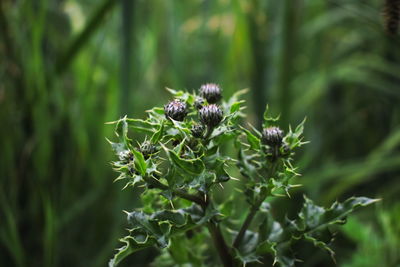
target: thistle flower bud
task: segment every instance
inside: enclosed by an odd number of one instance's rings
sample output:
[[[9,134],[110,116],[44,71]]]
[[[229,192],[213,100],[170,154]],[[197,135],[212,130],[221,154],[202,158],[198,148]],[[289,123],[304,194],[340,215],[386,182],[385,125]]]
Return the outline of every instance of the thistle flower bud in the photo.
[[[211,83],[207,83],[209,84],[205,84],[200,87],[200,94],[206,99],[209,104],[213,104],[218,102],[222,97],[221,92],[221,90],[218,85]]]
[[[277,147],[281,146],[283,138],[283,132],[280,128],[276,127],[269,127],[265,129],[264,129],[262,133],[262,141],[266,144],[271,147]]]
[[[200,117],[200,121],[205,125],[209,127],[214,127],[216,126],[222,121],[223,117],[223,112],[217,105],[213,104],[209,105],[207,105],[200,109],[199,113]]]
[[[193,136],[193,137],[200,138],[203,136],[204,130],[204,126],[200,124],[196,124],[192,126],[191,132]]]
[[[143,155],[145,159],[148,159],[150,156],[151,155],[157,152],[157,150],[156,146],[152,144],[148,141],[145,141],[145,142],[141,144],[139,150]]]
[[[128,164],[130,162],[134,160],[134,157],[132,152],[128,150],[125,150],[120,152],[119,151],[118,156],[119,160],[124,164]]]
[[[178,121],[183,121],[187,114],[187,107],[185,103],[180,101],[181,100],[173,100],[164,106],[164,110],[166,118],[168,119],[172,119]]]
[[[198,97],[195,99],[194,106],[197,110],[199,110],[203,107],[204,103],[205,102],[203,98],[199,97]]]

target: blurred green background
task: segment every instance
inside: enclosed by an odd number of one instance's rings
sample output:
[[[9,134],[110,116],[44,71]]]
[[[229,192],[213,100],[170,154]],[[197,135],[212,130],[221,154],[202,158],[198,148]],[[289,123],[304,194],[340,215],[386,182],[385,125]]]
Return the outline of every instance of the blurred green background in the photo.
[[[228,97],[241,88],[250,88],[246,101],[249,122],[258,125],[266,104],[276,113],[281,113],[283,129],[288,123],[295,125],[307,116],[305,138],[311,141],[298,156],[301,178],[297,181],[305,185],[292,196],[300,201],[303,192],[323,205],[354,195],[382,198],[381,203],[358,212],[338,234],[334,245],[338,266],[400,266],[400,123],[400,38],[384,32],[381,13],[384,0],[189,0],[1,0],[0,8],[0,266],[106,266],[126,228],[124,211],[138,206],[138,191],[122,190],[123,183],[112,184],[116,174],[112,172],[110,162],[114,157],[104,137],[112,138],[113,128],[105,123],[126,114],[131,117],[145,117],[144,110],[163,105],[170,97],[164,88],[195,90],[204,82],[218,82]],[[298,266],[330,266],[334,264],[326,254],[310,248],[303,248],[305,262]],[[147,266],[158,250],[145,250],[131,257],[125,266]]]

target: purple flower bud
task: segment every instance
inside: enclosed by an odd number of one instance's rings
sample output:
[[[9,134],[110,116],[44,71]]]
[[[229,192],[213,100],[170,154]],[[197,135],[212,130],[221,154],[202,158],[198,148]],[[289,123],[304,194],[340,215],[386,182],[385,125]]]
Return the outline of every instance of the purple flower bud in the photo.
[[[221,90],[218,85],[211,83],[207,83],[209,84],[205,84],[200,87],[200,92],[201,96],[205,98],[209,104],[213,104],[218,102],[222,97],[221,92]]]
[[[164,110],[166,118],[168,119],[172,119],[178,121],[183,121],[187,114],[187,107],[185,103],[180,101],[181,100],[173,100],[164,106]]]
[[[266,144],[271,147],[280,147],[282,143],[283,137],[283,132],[280,128],[276,127],[269,127],[265,129],[264,129],[262,133],[262,141]]]
[[[222,121],[223,117],[223,112],[217,105],[213,104],[209,105],[207,105],[200,109],[199,113],[200,117],[200,121],[205,125],[209,127],[214,127],[216,126]]]

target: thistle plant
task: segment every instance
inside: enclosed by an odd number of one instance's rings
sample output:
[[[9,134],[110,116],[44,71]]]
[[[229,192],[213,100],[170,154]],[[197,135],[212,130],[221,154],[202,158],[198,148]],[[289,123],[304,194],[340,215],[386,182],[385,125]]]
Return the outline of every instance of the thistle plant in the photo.
[[[264,266],[276,264],[280,266],[294,266],[297,260],[308,261],[296,253],[294,246],[300,242],[310,242],[317,247],[326,251],[334,259],[334,253],[329,246],[333,238],[333,226],[345,223],[346,218],[354,209],[371,204],[377,200],[363,197],[352,197],[341,203],[335,202],[328,209],[318,206],[305,196],[303,206],[295,217],[282,219],[275,215],[279,202],[271,200],[290,197],[291,190],[299,185],[293,182],[299,175],[294,164],[294,155],[297,149],[304,145],[303,134],[304,120],[293,130],[289,127],[286,131],[278,127],[278,117],[271,117],[266,109],[262,130],[251,126],[247,128],[240,125],[244,118],[244,101],[239,99],[246,91],[239,91],[227,100],[222,100],[222,90],[215,84],[202,85],[197,94],[169,89],[174,98],[163,107],[156,107],[148,111],[146,120],[125,118],[114,122],[117,141],[110,143],[117,156],[117,161],[113,162],[113,167],[120,174],[116,180],[125,181],[125,188],[137,187],[142,189],[141,198],[142,208],[126,212],[129,225],[127,235],[120,240],[123,244],[109,262],[109,266],[116,266],[125,258],[139,250],[151,247],[158,247],[161,253],[153,262],[153,266],[178,266],[186,264],[190,266],[242,266],[248,264]],[[244,213],[235,209],[235,204],[242,199],[248,207]],[[228,186],[231,182],[237,188],[234,197],[220,197],[225,193],[234,194]],[[131,131],[143,134],[143,140],[131,140],[130,135]],[[240,175],[239,179],[233,177],[234,172]]]

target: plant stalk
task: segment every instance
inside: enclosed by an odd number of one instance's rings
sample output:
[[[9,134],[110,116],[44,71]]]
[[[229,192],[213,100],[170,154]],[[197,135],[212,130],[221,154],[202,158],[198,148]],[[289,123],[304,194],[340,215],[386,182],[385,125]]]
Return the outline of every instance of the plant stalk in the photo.
[[[207,226],[213,240],[215,246],[218,252],[220,258],[224,267],[232,267],[233,265],[233,259],[227,246],[220,229],[219,225],[213,222],[209,222]]]
[[[209,138],[211,135],[214,129],[214,127],[208,126],[207,125],[206,133],[204,137],[204,139],[208,144]]]
[[[245,233],[249,227],[257,212],[267,196],[267,191],[265,191],[261,193],[258,201],[252,205],[251,209],[240,229],[238,234],[235,239],[233,243],[233,248],[238,248],[240,244],[244,237]],[[268,179],[272,177],[275,172],[277,164],[278,163],[274,162],[269,169],[267,177],[268,177]]]
[[[254,205],[251,209],[244,222],[238,234],[235,239],[233,244],[233,248],[238,248],[245,234],[258,210],[262,202],[260,204]]]

